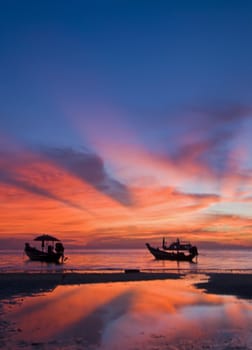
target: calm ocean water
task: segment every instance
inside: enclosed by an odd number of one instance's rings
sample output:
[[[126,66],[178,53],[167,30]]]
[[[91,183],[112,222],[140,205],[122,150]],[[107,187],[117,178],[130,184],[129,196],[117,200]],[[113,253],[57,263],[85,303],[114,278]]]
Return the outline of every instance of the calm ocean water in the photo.
[[[216,271],[238,272],[243,273],[252,272],[252,250],[211,250],[201,249],[197,264],[192,264],[187,262],[159,261],[153,259],[147,249],[135,249],[107,250],[103,249],[99,250],[66,250],[65,254],[68,258],[66,262],[62,265],[49,264],[29,261],[22,251],[18,250],[0,250],[0,272],[16,272],[24,271],[28,272],[37,271],[44,272],[69,271],[84,272],[123,271],[124,269],[135,268],[145,271],[189,271],[193,272]]]

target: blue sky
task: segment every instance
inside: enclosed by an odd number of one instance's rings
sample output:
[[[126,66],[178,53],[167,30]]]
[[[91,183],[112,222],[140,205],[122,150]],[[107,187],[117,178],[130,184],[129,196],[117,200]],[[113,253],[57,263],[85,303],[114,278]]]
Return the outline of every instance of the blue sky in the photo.
[[[56,142],[55,136],[61,142],[68,138],[70,143],[75,140],[59,104],[66,100],[68,105],[90,106],[100,104],[115,105],[127,112],[127,120],[138,128],[147,128],[154,121],[174,120],[174,114],[196,105],[203,108],[213,104],[217,106],[223,104],[249,103],[251,96],[251,69],[252,52],[250,42],[252,9],[248,2],[236,1],[210,2],[180,1],[75,1],[71,4],[67,1],[38,2],[28,1],[9,1],[2,4],[1,19],[1,127],[29,140],[34,129],[38,141]],[[61,123],[61,132],[56,134],[56,129]]]

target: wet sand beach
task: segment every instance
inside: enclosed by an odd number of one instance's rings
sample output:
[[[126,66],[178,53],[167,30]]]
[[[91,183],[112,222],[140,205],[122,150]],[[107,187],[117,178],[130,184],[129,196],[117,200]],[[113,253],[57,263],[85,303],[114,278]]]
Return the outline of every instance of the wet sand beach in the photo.
[[[244,300],[252,298],[252,274],[213,273],[199,274],[159,273],[131,272],[129,273],[16,273],[0,274],[0,347],[9,350],[20,349],[50,349],[127,350],[153,349],[170,350],[187,350],[204,348],[220,350],[225,349],[252,349],[252,312],[251,301]]]
[[[158,273],[132,272],[126,273],[120,272],[122,273],[4,273],[0,274],[0,298],[9,297],[22,294],[29,294],[39,292],[52,290],[59,285],[73,285],[95,283],[122,282],[137,281],[159,280],[168,279],[177,279],[182,277],[182,274],[174,273]]]
[[[118,273],[4,273],[0,274],[0,298],[10,297],[14,295],[34,293],[53,289],[59,285],[74,285],[96,283],[123,282],[174,279],[178,279],[184,277],[185,273],[173,273],[141,272],[131,272],[127,273],[122,272]],[[215,294],[234,295],[238,297],[247,299],[252,298],[252,274],[224,273],[204,273],[208,277],[208,281],[196,283],[196,287],[203,289],[209,293]]]
[[[239,298],[252,299],[252,274],[225,273],[208,273],[209,279],[207,282],[202,282],[195,284],[199,288],[203,288],[208,293],[214,294],[229,295],[233,295],[239,297]]]

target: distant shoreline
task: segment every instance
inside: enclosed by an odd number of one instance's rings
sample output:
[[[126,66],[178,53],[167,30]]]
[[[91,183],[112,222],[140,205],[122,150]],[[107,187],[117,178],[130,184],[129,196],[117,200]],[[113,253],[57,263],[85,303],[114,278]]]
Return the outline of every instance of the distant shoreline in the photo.
[[[186,273],[170,272],[139,272],[129,271],[129,273],[80,273],[70,272],[64,273],[60,272],[46,273],[42,272],[4,273],[0,273],[0,299],[4,299],[19,296],[32,295],[37,293],[41,293],[52,290],[60,285],[75,285],[99,283],[131,282],[157,280],[174,279],[178,279],[194,273],[190,272]],[[239,297],[239,298],[252,299],[252,273],[246,274],[220,272],[216,273],[208,272],[203,273],[210,278],[205,282],[195,283],[196,288],[204,289],[204,292],[213,294],[232,295]]]

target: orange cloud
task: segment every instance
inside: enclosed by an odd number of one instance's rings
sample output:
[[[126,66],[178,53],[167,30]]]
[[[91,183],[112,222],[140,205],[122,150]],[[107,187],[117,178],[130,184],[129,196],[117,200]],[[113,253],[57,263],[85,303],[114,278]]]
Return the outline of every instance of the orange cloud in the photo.
[[[207,165],[198,161],[198,156],[206,146],[198,144],[176,159],[155,154],[147,150],[126,130],[133,145],[123,142],[117,143],[105,138],[99,138],[94,134],[89,137],[98,153],[92,153],[85,150],[77,151],[66,149],[50,149],[33,152],[23,147],[16,147],[1,152],[0,163],[0,194],[1,200],[0,223],[1,237],[13,236],[17,237],[30,236],[39,232],[49,232],[57,234],[63,239],[73,240],[76,244],[93,246],[98,240],[100,245],[142,246],[147,239],[151,241],[159,240],[162,235],[190,239],[197,242],[220,242],[227,241],[231,244],[250,244],[251,221],[235,209],[236,204],[250,205],[249,189],[252,177],[239,171],[239,166],[233,163],[234,173],[222,175],[219,184],[219,193],[210,189],[216,187],[216,176],[208,169]],[[231,202],[236,219],[226,211]],[[242,232],[238,240],[236,232]],[[192,190],[185,192],[185,187],[189,190],[191,185]],[[232,155],[229,160],[232,164]],[[210,190],[204,192],[203,188]]]

